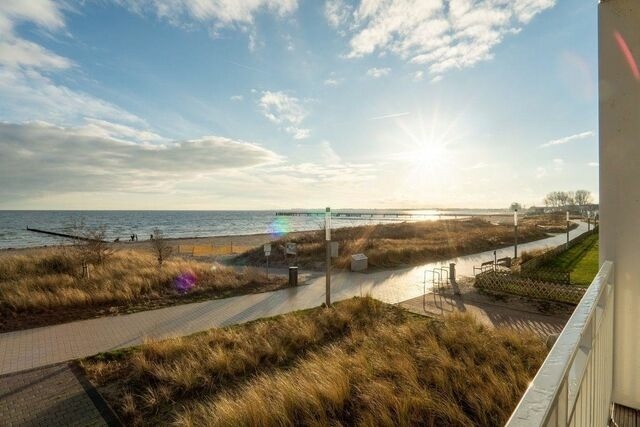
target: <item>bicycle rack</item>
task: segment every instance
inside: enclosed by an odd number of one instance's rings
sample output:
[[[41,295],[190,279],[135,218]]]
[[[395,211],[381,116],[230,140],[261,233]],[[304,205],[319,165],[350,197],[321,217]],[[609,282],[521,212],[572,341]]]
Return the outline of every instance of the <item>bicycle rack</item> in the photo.
[[[426,310],[426,297],[427,275],[429,273],[431,273],[431,283],[432,289],[436,290],[436,284],[439,290],[440,289],[441,279],[442,281],[441,273],[438,268],[431,270],[425,270],[423,277],[423,310],[427,311]],[[436,280],[436,275],[437,277],[437,283]]]

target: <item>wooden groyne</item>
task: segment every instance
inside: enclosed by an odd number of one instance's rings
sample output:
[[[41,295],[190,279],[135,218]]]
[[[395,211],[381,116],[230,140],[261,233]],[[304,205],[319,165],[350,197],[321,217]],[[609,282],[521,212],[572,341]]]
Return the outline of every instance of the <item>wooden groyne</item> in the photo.
[[[81,236],[74,235],[63,233],[38,229],[29,227],[27,225],[26,229],[29,231],[60,237],[67,238],[75,240],[90,241],[98,241],[98,239],[93,239]]]

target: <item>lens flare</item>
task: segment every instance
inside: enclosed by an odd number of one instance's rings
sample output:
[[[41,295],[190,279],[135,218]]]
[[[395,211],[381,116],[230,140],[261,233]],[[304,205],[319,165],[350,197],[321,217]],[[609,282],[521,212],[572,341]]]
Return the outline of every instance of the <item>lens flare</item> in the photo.
[[[195,288],[197,281],[197,276],[192,271],[188,271],[180,274],[174,281],[174,287],[178,292],[183,294],[188,292]]]
[[[291,231],[291,226],[288,218],[286,217],[280,216],[275,218],[269,226],[268,231],[271,236],[279,238],[284,236]]]
[[[614,31],[614,36],[621,52],[625,58],[631,70],[632,74],[636,80],[640,80],[640,71],[637,64],[635,59],[626,41],[618,31]]]

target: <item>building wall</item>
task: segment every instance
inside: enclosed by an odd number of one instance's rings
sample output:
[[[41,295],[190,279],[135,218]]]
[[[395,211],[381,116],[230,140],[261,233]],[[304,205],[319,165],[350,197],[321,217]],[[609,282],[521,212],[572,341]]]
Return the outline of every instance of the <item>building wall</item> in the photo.
[[[614,381],[613,398],[615,402],[640,409],[640,71],[640,0],[601,0],[599,7],[599,72],[600,122],[599,126],[600,144],[600,261],[613,260],[615,264]]]

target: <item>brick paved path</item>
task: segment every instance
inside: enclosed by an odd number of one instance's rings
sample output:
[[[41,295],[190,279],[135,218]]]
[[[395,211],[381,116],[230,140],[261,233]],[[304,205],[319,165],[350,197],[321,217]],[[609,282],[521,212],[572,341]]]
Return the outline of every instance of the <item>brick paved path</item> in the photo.
[[[7,375],[0,377],[0,426],[104,426],[108,425],[81,383],[68,364],[65,363]]]
[[[308,285],[266,293],[249,295],[182,305],[126,315],[107,317],[0,334],[0,374],[15,372],[92,355],[97,353],[142,344],[146,338],[162,338],[190,334],[211,328],[244,322],[317,306],[324,302],[324,277],[315,277]],[[368,294],[388,303],[397,303],[423,295],[423,270],[455,261],[458,275],[472,275],[472,266],[493,259],[493,251],[462,257],[440,263],[433,263],[413,268],[364,274],[352,273],[337,273],[332,276],[332,300],[337,301],[355,296]],[[562,244],[565,240],[564,234],[518,246],[521,251]],[[497,250],[497,257],[512,256],[513,247]],[[574,237],[586,231],[586,223],[581,225],[570,233]]]

